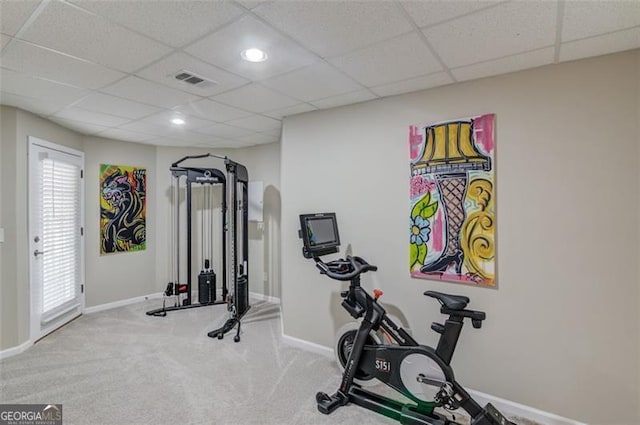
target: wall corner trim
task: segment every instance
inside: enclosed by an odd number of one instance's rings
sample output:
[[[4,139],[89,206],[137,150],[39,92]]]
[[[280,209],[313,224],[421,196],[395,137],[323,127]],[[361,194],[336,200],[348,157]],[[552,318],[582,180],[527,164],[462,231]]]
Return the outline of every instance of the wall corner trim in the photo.
[[[84,314],[90,314],[111,309],[136,303],[151,299],[161,299],[164,295],[161,293],[153,293],[153,294],[126,299],[109,303],[102,304],[86,308],[85,307]]]
[[[588,424],[567,418],[508,400],[497,397],[467,388],[467,390],[476,400],[479,404],[483,406],[490,402],[499,410],[507,416],[517,418],[522,418],[542,424],[549,425],[586,425]],[[328,347],[283,334],[282,337],[283,342],[289,345],[333,359],[334,355],[333,349]]]
[[[0,351],[0,360],[8,358],[22,353],[32,346],[33,342],[29,340],[17,346],[16,346]]]
[[[265,301],[265,302],[279,305],[282,303],[281,302],[280,298],[263,294],[254,292],[250,292],[249,294],[250,298],[252,298],[261,301]]]
[[[286,336],[283,332],[282,337],[283,342],[291,346],[315,353],[331,359],[335,358],[334,357],[334,352],[331,348],[318,344],[314,343],[301,339],[287,335]]]

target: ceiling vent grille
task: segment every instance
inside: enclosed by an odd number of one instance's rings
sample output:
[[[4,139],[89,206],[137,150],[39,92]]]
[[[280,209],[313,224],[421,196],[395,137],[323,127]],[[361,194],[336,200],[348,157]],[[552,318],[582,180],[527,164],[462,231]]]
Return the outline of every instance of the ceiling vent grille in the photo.
[[[201,88],[206,88],[211,87],[217,84],[215,81],[209,80],[190,71],[185,70],[181,70],[171,76],[181,82],[188,85],[195,86]]]

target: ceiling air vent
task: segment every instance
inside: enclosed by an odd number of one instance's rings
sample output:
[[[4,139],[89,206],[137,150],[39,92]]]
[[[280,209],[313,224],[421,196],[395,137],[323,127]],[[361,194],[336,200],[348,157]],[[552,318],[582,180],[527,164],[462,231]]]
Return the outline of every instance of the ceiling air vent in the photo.
[[[201,88],[206,88],[214,86],[216,82],[197,75],[190,71],[185,70],[181,70],[174,74],[173,78],[187,84]]]

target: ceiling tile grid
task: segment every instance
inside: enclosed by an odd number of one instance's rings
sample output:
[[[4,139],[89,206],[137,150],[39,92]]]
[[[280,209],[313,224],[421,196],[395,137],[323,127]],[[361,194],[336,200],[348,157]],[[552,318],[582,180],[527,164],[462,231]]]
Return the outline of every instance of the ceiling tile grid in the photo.
[[[180,47],[206,34],[241,15],[242,9],[230,2],[216,1],[129,1],[124,4],[118,1],[98,1],[72,0],[75,5],[105,17],[130,29],[162,42],[173,47]]]
[[[311,50],[325,58],[342,54],[352,50],[370,45],[412,30],[411,24],[395,3],[390,1],[381,2],[355,1],[338,2],[326,1],[276,1],[257,7],[254,12],[275,27],[279,28]]]
[[[318,58],[263,22],[251,16],[247,16],[185,48],[187,52],[198,58],[244,77],[257,81],[290,71],[310,64],[318,60]],[[250,47],[258,48],[268,53],[269,60],[258,63],[250,63],[240,59],[240,52]]]
[[[159,107],[170,108],[186,102],[197,100],[197,96],[159,84],[145,80],[136,76],[130,76],[108,87],[101,90],[104,93],[113,95]]]
[[[554,45],[556,37],[557,3],[552,1],[534,2],[524,2],[519,1],[504,3],[424,30],[425,35],[447,66],[451,68],[477,63]]]
[[[55,0],[51,0],[32,24],[23,34],[22,38],[42,46],[48,47],[68,54],[126,72],[131,72],[150,62],[163,56],[169,52],[170,48],[158,42],[117,25],[99,16],[91,14],[74,6]]]
[[[564,7],[561,40],[565,42],[622,30],[628,29],[632,27],[640,26],[640,1],[634,0],[628,1],[564,1]]]
[[[212,97],[212,100],[238,108],[258,113],[270,110],[283,108],[294,105],[301,102],[297,100],[279,93],[273,90],[256,83],[250,84],[223,94]]]
[[[440,64],[432,54],[417,33],[413,32],[336,58],[330,59],[331,63],[367,87],[399,81],[443,70]]]
[[[508,56],[503,58],[487,61],[452,69],[451,71],[457,81],[464,81],[472,79],[480,78],[528,69],[553,63],[555,47],[548,47],[534,51]]]
[[[0,1],[0,102],[37,113],[76,131],[127,141],[161,145],[235,147],[279,141],[282,119],[286,116],[366,101],[468,80],[640,47],[640,0],[589,1],[555,0],[545,1],[495,0],[303,1],[271,0],[136,2],[70,0]],[[240,59],[240,52],[250,47],[264,48],[269,58],[263,63],[250,63]],[[207,86],[192,86],[173,78],[182,70],[213,82]],[[179,127],[169,122],[178,115],[186,122]]]
[[[177,52],[137,72],[136,74],[149,80],[200,96],[210,96],[224,92],[249,83],[247,79],[233,74],[199,60],[182,52]],[[184,71],[213,83],[205,86],[200,85],[193,85],[175,78],[177,74]]]
[[[64,119],[81,121],[89,124],[101,126],[106,128],[109,127],[113,127],[124,124],[130,121],[130,119],[118,117],[102,113],[94,112],[75,107],[69,107],[71,108],[66,108],[54,114],[55,117]]]
[[[25,0],[23,1],[4,1],[0,2],[0,32],[12,36],[16,34],[38,6],[41,2],[38,0]]]
[[[354,91],[363,87],[325,62],[318,62],[314,64],[298,70],[263,81],[262,84],[290,97],[304,101],[309,101],[324,98]]]
[[[83,60],[19,40],[14,40],[2,53],[2,66],[25,74],[61,82],[83,88],[96,89],[123,78],[126,74]]]
[[[0,32],[0,52],[12,39],[12,37],[8,36],[9,35],[1,34]]]
[[[156,107],[101,93],[95,92],[94,92],[73,105],[85,110],[107,114],[136,120],[161,111],[163,109]]]
[[[636,27],[630,29],[578,40],[572,42],[564,43],[560,46],[560,52],[559,57],[561,61],[565,61],[606,54],[618,51],[628,50],[640,47],[640,27]]]

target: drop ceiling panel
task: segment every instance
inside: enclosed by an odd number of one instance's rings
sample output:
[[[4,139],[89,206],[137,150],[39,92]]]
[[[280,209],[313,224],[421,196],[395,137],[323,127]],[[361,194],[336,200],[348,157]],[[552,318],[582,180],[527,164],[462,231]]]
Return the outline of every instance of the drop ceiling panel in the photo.
[[[109,129],[100,133],[98,136],[122,141],[143,142],[148,141],[154,138],[155,136],[138,133],[120,129]]]
[[[636,26],[640,26],[640,1],[566,1],[564,4],[564,11],[562,27],[562,41],[564,42],[592,36],[621,30]]]
[[[266,131],[278,129],[279,130],[281,126],[281,121],[275,119],[262,116],[258,115],[254,115],[249,117],[233,120],[228,122],[228,124],[250,130],[257,131]]]
[[[134,121],[118,127],[118,129],[143,134],[157,136],[164,136],[167,132],[165,128],[151,123],[139,121]]]
[[[104,131],[107,127],[81,121],[60,118],[60,117],[53,116],[48,119],[62,126],[86,135],[92,135]]]
[[[116,71],[82,60],[15,39],[2,53],[2,66],[16,71],[84,88],[97,89],[126,76],[126,74]]]
[[[0,50],[2,50],[8,43],[8,42],[12,40],[12,38],[4,34],[0,34]]]
[[[45,99],[38,99],[6,92],[4,91],[0,91],[0,103],[3,105],[13,106],[21,109],[45,116],[49,115],[62,108],[65,105],[58,102]]]
[[[279,137],[274,136],[261,133],[254,133],[254,134],[243,136],[236,139],[241,146],[249,146],[262,144],[266,144],[276,142],[279,140]]]
[[[443,69],[440,64],[417,33],[413,32],[336,58],[330,59],[330,62],[364,85],[369,87],[406,79],[432,73]]]
[[[203,99],[173,108],[176,112],[191,116],[195,116],[218,122],[223,122],[252,115],[252,113],[235,108],[207,99]]]
[[[320,62],[298,70],[263,81],[262,84],[294,98],[306,101],[328,97],[355,91],[362,88],[361,86],[325,62]]]
[[[451,1],[437,0],[435,1],[402,1],[401,3],[414,22],[420,27],[430,26],[447,20],[468,14],[481,9],[493,6],[500,3],[502,1],[485,1],[481,0]]]
[[[308,52],[260,21],[250,16],[246,16],[241,19],[186,48],[187,52],[205,61],[218,66],[224,69],[255,81],[264,79],[302,67],[319,59],[315,56]],[[266,52],[269,59],[259,63],[251,63],[241,59],[241,52],[249,48],[259,48]]]
[[[37,44],[47,47],[84,59],[127,72],[133,71],[168,53],[170,49],[164,45],[119,26],[101,17],[92,14],[65,3],[51,1],[31,26],[27,29],[22,38]]]
[[[395,2],[381,1],[372,2],[362,1],[323,2],[289,1],[269,3],[256,8],[255,12],[277,27],[283,30],[308,48],[324,57],[338,55],[410,31],[412,26]]]
[[[274,0],[237,0],[237,3],[241,4],[243,6],[248,9],[253,9],[258,6],[272,1]]]
[[[0,32],[12,36],[16,34],[34,11],[40,2],[41,1],[27,0],[21,1],[4,1],[0,2]]]
[[[145,118],[141,120],[141,122],[154,124],[161,127],[165,127],[167,131],[180,130],[178,129],[191,130],[211,126],[213,122],[191,116],[189,116],[172,111],[164,111]],[[177,117],[184,119],[185,123],[181,125],[172,124],[171,120]]]
[[[300,102],[263,86],[254,83],[214,97],[213,100],[238,108],[254,112],[261,112],[283,108],[294,105]]]
[[[310,104],[306,103],[302,103],[292,106],[265,112],[263,114],[277,119],[281,119],[285,117],[311,111],[317,109],[316,107]]]
[[[237,17],[242,13],[242,9],[229,2],[217,1],[131,1],[124,3],[116,1],[88,1],[73,0],[78,6],[110,19],[120,24],[174,47],[179,47],[196,39]]]
[[[319,100],[311,102],[314,106],[324,109],[325,108],[329,108],[362,102],[376,98],[377,97],[367,90],[361,90],[354,92]]]
[[[554,45],[557,8],[556,1],[547,1],[543,2],[520,2],[506,3],[429,28],[423,32],[448,67],[457,67],[507,56]]]
[[[134,76],[130,76],[101,91],[105,93],[156,106],[170,108],[178,105],[184,103],[198,99],[197,96],[177,90],[152,82]]]
[[[214,124],[214,125],[196,130],[196,132],[206,135],[210,135],[221,138],[228,139],[233,139],[253,134],[255,132],[249,130],[224,124]]]
[[[565,61],[606,54],[618,51],[640,48],[640,26],[632,29],[612,33],[562,44],[560,47],[560,60]]]
[[[137,74],[150,80],[201,96],[211,96],[240,86],[249,82],[248,80],[201,61],[184,53],[179,52],[171,55],[161,60],[138,72]],[[201,87],[196,85],[192,85],[176,79],[175,74],[185,70],[215,83],[209,87]]]
[[[5,69],[0,69],[0,86],[4,92],[6,92],[28,97],[48,103],[55,103],[61,105],[65,105],[71,103],[88,94],[88,90],[61,84],[29,76]]]
[[[106,128],[121,125],[131,120],[119,117],[111,115],[89,111],[74,107],[70,107],[56,113],[55,117],[64,119],[84,122],[90,124],[102,126]]]
[[[370,90],[379,96],[389,96],[421,90],[453,83],[453,79],[445,72],[439,72],[434,74],[418,77],[379,86],[373,87]]]
[[[451,71],[456,79],[460,81],[468,80],[501,74],[545,65],[553,63],[555,48],[550,47],[542,49],[495,60],[454,69]]]
[[[139,103],[109,95],[98,93],[93,93],[74,105],[80,108],[94,112],[98,112],[131,119],[138,119],[143,117],[160,111],[161,109],[156,107]]]

